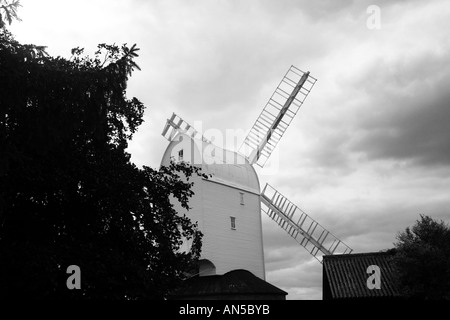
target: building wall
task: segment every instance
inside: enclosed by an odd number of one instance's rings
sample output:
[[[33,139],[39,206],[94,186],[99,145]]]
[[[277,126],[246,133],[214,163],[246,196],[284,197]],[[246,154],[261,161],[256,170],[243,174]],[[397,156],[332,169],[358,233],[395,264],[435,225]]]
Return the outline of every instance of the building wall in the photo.
[[[260,199],[259,190],[259,183],[253,168],[248,164],[237,168],[232,164],[222,164],[208,165],[201,163],[200,165],[205,173],[212,172],[216,173],[210,180],[199,177],[193,178],[194,185],[193,190],[195,194],[189,201],[190,210],[186,212],[178,203],[174,202],[175,209],[181,214],[185,214],[193,221],[198,223],[200,230],[204,233],[201,259],[207,259],[215,265],[217,274],[223,274],[234,269],[246,269],[261,279],[265,280]],[[200,159],[200,152],[198,146],[190,142],[188,136],[183,136],[182,142],[170,142],[163,158],[162,165],[168,165],[171,155],[177,160],[178,151],[183,149],[183,160],[192,162],[193,159]],[[245,168],[242,174],[250,172],[248,179],[250,180],[247,185],[242,184],[242,176],[238,178],[234,178],[236,172]],[[230,217],[235,217],[236,228],[232,230]],[[241,204],[241,192],[243,196],[243,204]],[[239,179],[241,183],[235,183]]]
[[[244,269],[265,280],[264,269],[260,207],[260,200],[258,195],[246,192],[217,183],[205,180],[203,180],[203,200],[202,205],[203,215],[203,231],[205,234],[204,238],[203,257],[211,261],[215,264],[217,274],[222,274],[235,269]],[[235,217],[236,228],[232,230],[230,217]],[[244,204],[240,205],[240,192],[244,192]]]

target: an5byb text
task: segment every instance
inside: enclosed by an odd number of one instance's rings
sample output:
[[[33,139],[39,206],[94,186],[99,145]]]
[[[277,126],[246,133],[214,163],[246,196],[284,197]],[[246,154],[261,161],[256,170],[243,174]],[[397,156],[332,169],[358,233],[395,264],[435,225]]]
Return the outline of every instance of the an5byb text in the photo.
[[[213,314],[230,315],[268,315],[270,311],[269,309],[269,305],[235,304],[227,304],[223,307],[211,306],[189,306],[189,303],[184,306],[180,307],[179,314],[182,315],[202,315],[208,318]]]

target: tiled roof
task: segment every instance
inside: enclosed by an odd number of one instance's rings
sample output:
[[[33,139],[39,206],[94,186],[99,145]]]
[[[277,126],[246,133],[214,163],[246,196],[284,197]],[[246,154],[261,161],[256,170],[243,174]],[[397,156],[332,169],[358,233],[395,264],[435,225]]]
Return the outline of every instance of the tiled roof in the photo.
[[[394,282],[395,276],[393,262],[393,252],[375,252],[373,253],[350,254],[340,255],[332,255],[324,256],[323,262],[324,299],[329,298],[335,299],[358,298],[392,298],[399,297],[398,290]],[[367,286],[367,279],[372,275],[367,273],[367,268],[372,265],[377,265],[380,269],[380,279],[381,285],[380,289],[369,289]],[[325,295],[331,295],[326,298]]]
[[[205,276],[192,278],[186,281],[185,285],[175,292],[173,294],[174,297],[181,296],[197,296],[220,295],[256,295],[280,295],[284,296],[288,293],[257,277],[247,270],[240,270],[231,271],[222,275]]]

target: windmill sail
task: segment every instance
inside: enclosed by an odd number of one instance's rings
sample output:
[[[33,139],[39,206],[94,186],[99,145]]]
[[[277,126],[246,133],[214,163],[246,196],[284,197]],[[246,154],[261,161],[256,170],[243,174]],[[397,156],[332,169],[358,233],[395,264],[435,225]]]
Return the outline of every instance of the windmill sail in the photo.
[[[295,205],[271,186],[267,183],[261,195],[262,202],[267,209],[263,208],[261,209],[293,238],[316,258],[320,262],[322,262],[322,255],[343,254],[347,254],[352,252],[351,248],[341,241]]]
[[[269,100],[247,136],[239,150],[247,159],[251,164],[256,163],[260,166],[263,167],[267,160],[293,119],[314,85],[316,81],[308,72],[304,72],[294,66],[291,66]]]
[[[177,115],[174,112],[169,120],[168,118],[164,128],[162,134],[168,141],[173,141],[174,137],[176,136],[178,132],[182,132],[194,138],[210,143],[211,142],[207,139],[199,132],[192,126]]]

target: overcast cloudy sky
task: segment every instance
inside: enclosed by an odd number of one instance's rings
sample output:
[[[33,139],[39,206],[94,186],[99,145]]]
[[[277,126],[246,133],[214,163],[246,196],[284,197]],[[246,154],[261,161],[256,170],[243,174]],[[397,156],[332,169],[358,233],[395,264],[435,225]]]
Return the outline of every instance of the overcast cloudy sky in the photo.
[[[143,70],[132,75],[127,93],[130,98],[136,96],[146,105],[145,122],[130,145],[129,151],[135,164],[158,167],[167,142],[160,134],[166,119],[174,111],[189,122],[203,121],[203,129],[250,129],[268,99],[291,64],[311,73],[318,80],[313,90],[278,146],[278,152],[271,161],[280,169],[260,174],[261,186],[268,182],[358,252],[378,251],[392,247],[397,233],[415,222],[421,213],[450,222],[450,6],[448,1],[372,1],[240,0],[156,1],[130,0],[126,1],[88,0],[67,1],[55,0],[23,0],[19,15],[24,20],[9,27],[20,42],[47,45],[49,54],[69,57],[71,48],[79,46],[93,53],[98,43],[137,44],[141,49],[137,62]],[[322,266],[272,221],[264,215],[263,225],[267,280],[289,292],[288,299],[321,299]],[[375,4],[380,10],[380,25],[373,10]]]

